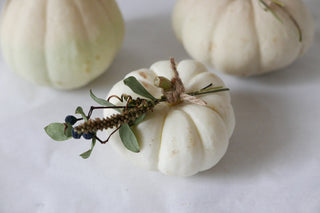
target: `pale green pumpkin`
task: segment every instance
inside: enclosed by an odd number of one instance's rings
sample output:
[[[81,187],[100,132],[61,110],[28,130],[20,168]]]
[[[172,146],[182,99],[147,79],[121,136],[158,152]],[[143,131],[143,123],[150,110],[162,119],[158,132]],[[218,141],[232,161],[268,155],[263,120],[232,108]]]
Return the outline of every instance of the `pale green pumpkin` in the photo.
[[[43,0],[8,0],[4,6],[1,21],[1,45],[4,58],[8,63],[14,72],[26,79],[37,84],[50,86],[61,89],[71,89],[80,87],[86,84],[100,75],[109,67],[122,44],[124,33],[124,24],[122,16],[116,3],[114,0]]]

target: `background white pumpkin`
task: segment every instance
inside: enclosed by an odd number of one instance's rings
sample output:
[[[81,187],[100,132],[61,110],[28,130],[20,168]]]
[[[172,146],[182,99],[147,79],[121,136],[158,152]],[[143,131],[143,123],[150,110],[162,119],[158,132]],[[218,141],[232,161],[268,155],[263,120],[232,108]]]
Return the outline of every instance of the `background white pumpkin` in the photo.
[[[122,143],[118,133],[114,135],[109,143],[134,163],[150,170],[157,170],[168,175],[189,176],[208,169],[215,165],[223,156],[227,149],[230,138],[234,129],[235,121],[233,110],[231,105],[229,92],[220,92],[218,93],[203,95],[199,98],[207,102],[207,107],[189,103],[182,103],[175,106],[170,106],[166,103],[162,103],[156,106],[153,112],[148,113],[144,121],[134,128],[134,130],[141,147],[140,153],[134,153],[126,149]],[[184,84],[187,92],[196,91],[212,83],[216,86],[224,86],[223,81],[218,77],[212,73],[208,72],[204,65],[198,62],[191,60],[185,60],[178,64],[177,69]],[[154,78],[157,76],[163,76],[169,79],[173,78],[173,72],[169,61],[161,61],[152,65],[150,69],[143,69],[129,73],[126,77],[135,76],[154,97],[160,98],[162,94],[160,89],[154,86]],[[114,95],[120,96],[124,93],[136,97],[138,96],[134,93],[121,80],[110,91],[109,96]],[[115,112],[109,109],[104,111],[104,116],[109,116]],[[118,99],[112,99],[111,102],[117,105],[124,105]]]
[[[62,89],[70,89],[80,87],[86,84],[101,74],[106,70],[113,60],[122,43],[124,34],[124,24],[122,16],[116,3],[114,0],[79,0],[75,1],[61,0],[47,1],[49,0],[8,0],[4,6],[2,13],[1,24],[1,44],[3,56],[14,72],[26,79],[40,85],[46,85]]]
[[[285,5],[284,9],[278,6],[273,5],[272,8],[279,17],[282,23],[273,16],[271,12],[264,11],[264,6],[257,0],[178,0],[173,13],[173,27],[177,37],[183,44],[187,52],[194,58],[202,62],[212,66],[223,72],[234,75],[244,76],[263,73],[279,69],[287,66],[304,53],[310,47],[314,32],[312,17],[301,0],[280,0]],[[300,43],[298,29],[295,20],[301,29],[302,35],[302,40]]]

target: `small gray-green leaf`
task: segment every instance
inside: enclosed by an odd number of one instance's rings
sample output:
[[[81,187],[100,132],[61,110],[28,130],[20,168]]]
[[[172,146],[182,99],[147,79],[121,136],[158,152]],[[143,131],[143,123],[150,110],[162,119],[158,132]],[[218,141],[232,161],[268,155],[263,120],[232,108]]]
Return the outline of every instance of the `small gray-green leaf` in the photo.
[[[90,95],[93,100],[99,104],[103,106],[112,107],[116,106],[115,105],[106,100],[105,100],[101,98],[96,97],[93,93],[91,89],[90,91]],[[120,109],[114,109],[117,110],[118,112],[122,112],[121,111]]]
[[[53,140],[58,141],[64,141],[70,139],[70,137],[66,136],[65,133],[65,125],[62,123],[53,123],[44,128],[46,132]]]
[[[67,124],[66,123],[67,127],[64,132],[64,135],[68,137],[68,138],[72,136],[72,125],[68,123]]]
[[[131,90],[137,94],[150,99],[152,100],[156,100],[156,98],[149,93],[140,83],[135,77],[132,76],[125,79],[124,80],[124,84],[128,86]]]
[[[85,152],[80,155],[83,159],[87,159],[91,156],[94,146],[95,148],[96,142],[96,138],[93,138],[92,141],[91,149]]]
[[[92,152],[92,149],[89,150],[85,152],[80,155],[83,159],[88,159],[90,156]]]
[[[142,115],[138,118],[135,120],[134,125],[137,125],[143,121],[146,115],[147,114],[144,114]]]
[[[124,146],[129,150],[136,153],[140,152],[140,147],[136,137],[133,132],[129,125],[127,124],[123,124],[119,130],[120,137]]]
[[[76,114],[80,114],[85,121],[88,121],[87,117],[84,112],[82,108],[82,107],[79,106],[79,108],[78,106],[75,112]]]

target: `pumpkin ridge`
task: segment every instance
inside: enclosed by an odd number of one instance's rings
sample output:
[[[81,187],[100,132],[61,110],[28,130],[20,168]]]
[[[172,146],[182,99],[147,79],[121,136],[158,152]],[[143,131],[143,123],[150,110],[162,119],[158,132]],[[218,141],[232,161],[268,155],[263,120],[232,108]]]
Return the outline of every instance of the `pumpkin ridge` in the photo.
[[[302,31],[300,26],[302,25],[300,23],[299,25],[299,20],[294,17],[294,16],[290,10],[290,8],[284,7],[279,8],[283,11],[288,18],[289,21],[292,22],[293,25],[297,27],[297,29],[301,30],[301,40],[302,39],[299,43],[297,48],[298,50],[296,54],[293,58],[292,62],[289,63],[291,64],[294,60],[294,58],[297,58],[302,55],[303,50],[305,42],[304,35],[304,31]]]
[[[17,69],[16,57],[12,56],[15,54],[15,47],[17,43],[19,33],[17,33],[18,29],[21,29],[21,19],[20,19],[17,17],[14,23],[15,27],[16,26],[12,31],[12,42],[11,44],[13,48],[9,49],[9,61],[11,61],[12,67],[12,68],[15,72],[20,74],[18,67]],[[19,13],[19,14],[21,18],[21,13]],[[12,2],[11,6],[11,8],[13,4],[14,5]],[[18,3],[16,2],[15,2],[16,4]],[[20,12],[24,10],[19,11]],[[23,8],[25,7],[20,7]],[[24,78],[24,75],[23,76]]]
[[[48,8],[49,2],[49,0],[47,0],[45,7],[45,16],[44,37],[43,42],[44,54],[43,58],[46,70],[45,72],[47,77],[47,79],[50,85],[53,85],[53,83],[51,79],[49,74],[50,74],[49,70],[48,61],[47,43],[48,27],[48,17],[47,19],[48,14],[49,6]]]
[[[257,56],[259,57],[257,57],[259,61],[259,67],[262,67],[262,62],[261,64],[262,58],[261,60],[262,56],[261,52],[260,37],[257,29],[256,16],[256,11],[254,5],[255,4],[251,1],[256,1],[254,0],[250,0],[251,6],[252,18],[254,26],[255,35],[257,42]],[[262,70],[261,68],[260,72]]]
[[[227,126],[223,120],[217,113],[212,113],[210,110],[210,117],[212,116],[217,119],[219,120],[219,127],[211,129],[210,128],[212,127],[208,126],[202,126],[202,128],[205,128],[210,131],[207,131],[211,133],[213,132],[214,134],[215,135],[213,140],[209,140],[209,143],[214,146],[212,147],[207,150],[206,145],[207,144],[205,140],[202,140],[203,150],[203,163],[204,165],[203,166],[200,170],[199,168],[199,172],[206,170],[212,167],[212,165],[209,166],[204,164],[208,162],[206,158],[210,157],[212,155],[216,156],[218,154],[217,151],[217,144],[219,147],[220,142],[224,140],[216,140],[217,135],[222,132],[225,133],[223,137],[224,138],[228,141],[225,148],[224,153],[226,152],[227,148],[229,145],[230,136],[228,133],[228,131]],[[194,115],[194,119],[192,120],[194,123],[199,122],[199,120],[196,115],[195,117]],[[191,108],[187,109],[186,110],[187,112],[189,109],[191,113],[193,109]],[[205,110],[205,113],[209,113],[206,110],[209,108],[202,108]],[[208,150],[210,154],[206,156],[204,154],[208,153]],[[223,153],[220,158],[221,159],[224,155]],[[193,107],[200,107],[198,106],[190,106]],[[221,128],[220,131],[217,129]],[[193,117],[190,114],[191,118]]]
[[[183,82],[184,84],[185,85],[191,82],[193,82],[191,81],[195,78],[201,78],[198,76],[205,74],[203,73],[207,73],[204,71],[200,71],[202,72],[199,72],[194,75],[190,78],[189,77],[189,81],[185,82]],[[189,91],[188,86],[189,85],[185,86],[186,91],[190,92]],[[202,85],[205,86],[207,85]],[[202,88],[197,88],[200,89]]]
[[[204,69],[199,69],[199,62],[195,62],[191,60],[186,60],[182,62],[188,62],[195,63],[196,68],[194,69],[196,70],[192,71],[192,74],[188,74],[187,77],[189,78],[185,79],[184,79],[185,77],[186,76],[181,74],[185,72],[183,68],[184,67],[180,67],[185,64],[182,64],[181,62],[177,64],[177,70],[182,81],[183,81],[184,85],[188,84],[192,79],[197,77],[199,75],[205,72],[206,72],[206,67],[202,67],[200,67]],[[186,85],[185,88],[187,90],[188,90]],[[182,65],[180,66],[181,63]],[[200,65],[202,66],[202,64]]]
[[[114,28],[117,41],[118,41],[117,48],[118,50],[121,47],[123,42],[125,33],[126,31],[125,26],[124,19],[119,6],[117,2],[117,1],[111,1],[109,0],[108,3],[110,3],[112,2],[113,7],[113,10],[117,11],[117,13],[119,16],[117,19],[112,16],[111,20],[114,26],[121,26],[119,25],[123,26],[119,28],[116,27]],[[106,9],[105,3],[103,1],[102,3]],[[116,22],[120,20],[121,24]],[[107,14],[109,14],[108,12]]]
[[[117,38],[118,38],[118,35],[115,34],[117,34],[115,30],[116,28],[115,24],[110,16],[108,12],[108,8],[107,10],[104,4],[101,0],[97,0],[98,4],[100,4],[104,11],[107,18],[112,26],[112,29],[113,39],[115,43],[117,48],[119,48],[119,43],[122,43],[120,42],[119,42]]]
[[[183,33],[185,26],[186,25],[188,20],[188,16],[186,16],[183,18],[184,20],[182,24],[183,26],[182,25],[180,35],[180,39],[184,44],[184,39],[183,37],[184,33]],[[193,6],[191,8],[197,7],[195,6],[198,4],[197,0],[194,0],[193,2]],[[189,13],[189,16],[191,16],[191,13]]]
[[[207,59],[212,65],[214,62],[213,48],[214,49],[212,46],[213,42],[214,43],[213,39],[215,36],[216,31],[217,23],[219,23],[222,18],[222,17],[221,13],[218,17],[220,17],[214,22],[216,22],[214,27],[213,28],[213,23],[211,27],[212,27],[211,36],[209,37],[210,39],[210,43],[208,49],[208,59]],[[223,11],[225,11],[233,1],[230,1],[224,6]]]
[[[163,115],[163,119],[161,127],[161,133],[159,143],[157,155],[156,160],[157,158],[157,169],[160,170],[160,165],[159,167],[160,159],[160,153],[162,142],[163,131],[164,125],[168,116],[172,110],[171,109],[167,111],[165,115],[164,117]]]
[[[80,22],[81,25],[84,30],[83,30],[85,33],[85,37],[88,42],[91,43],[87,29],[84,19],[84,17],[83,13],[82,13],[77,0],[73,0],[73,4],[75,5],[76,10],[80,17],[81,17],[79,22]],[[90,55],[92,58],[93,49],[92,51],[93,46],[89,45],[88,52],[90,52],[89,56]],[[88,65],[87,70],[91,70],[90,65]],[[87,58],[87,60],[91,60],[89,59]]]
[[[222,116],[222,114],[213,106],[208,106],[207,104],[206,108],[217,114],[218,116],[223,122],[225,129],[228,130],[228,126],[227,122],[228,122],[224,116]],[[229,104],[231,104],[230,102]]]
[[[222,115],[214,106],[206,105],[206,108],[210,109],[211,111],[217,114],[218,114],[219,117],[224,121],[225,121],[224,117]]]
[[[86,29],[85,20],[84,22],[84,17],[77,2],[79,1],[76,0],[74,0],[72,1],[75,6],[75,8],[77,12],[81,18],[80,19],[80,23],[85,30],[84,29],[86,40],[89,40],[89,36],[87,31]],[[90,52],[92,52],[91,50]]]
[[[200,143],[201,150],[201,154],[202,160],[198,162],[202,162],[201,164],[203,164],[204,160],[203,162],[204,151],[203,139],[198,128],[191,115],[182,108],[178,110],[185,114],[188,118],[188,119],[192,124],[193,125],[196,132],[198,136],[201,141],[198,141],[199,145]],[[203,168],[203,165],[202,165],[200,170],[199,170],[200,172]]]

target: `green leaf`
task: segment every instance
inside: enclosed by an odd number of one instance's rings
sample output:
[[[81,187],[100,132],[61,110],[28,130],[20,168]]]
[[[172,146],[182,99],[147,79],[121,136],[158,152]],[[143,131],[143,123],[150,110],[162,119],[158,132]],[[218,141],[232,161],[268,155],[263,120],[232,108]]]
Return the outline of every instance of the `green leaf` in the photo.
[[[136,153],[140,152],[140,147],[136,137],[132,130],[128,124],[123,124],[119,130],[120,137],[122,141],[122,142],[127,149],[131,151]]]
[[[95,136],[92,140],[92,142],[91,149],[85,152],[80,155],[83,159],[87,159],[91,156],[94,146],[95,148],[96,143],[96,139]]]
[[[135,120],[134,125],[137,125],[143,121],[146,115],[147,114],[144,114],[142,115],[138,118]]]
[[[106,100],[105,100],[101,98],[96,97],[93,93],[91,89],[90,91],[90,95],[93,100],[99,104],[103,106],[111,107],[115,107],[115,105]],[[118,112],[122,112],[121,111],[120,109],[114,109],[117,110]]]
[[[84,159],[88,159],[90,156],[92,152],[91,148],[89,151],[88,149],[88,151],[81,154],[80,156]]]
[[[53,140],[58,141],[64,141],[70,139],[70,137],[66,135],[65,134],[65,124],[63,123],[53,123],[44,128],[46,132]]]
[[[68,138],[72,136],[72,128],[73,128],[71,124],[67,123],[67,125],[66,123],[67,127],[64,132],[64,135],[68,137]]]
[[[137,94],[150,99],[156,101],[154,100],[158,100],[150,94],[140,83],[135,77],[132,76],[125,79],[124,80],[124,84],[128,86],[131,90]]]
[[[75,112],[76,114],[80,114],[86,122],[87,121],[88,121],[87,117],[84,112],[82,108],[82,107],[79,106],[79,108],[78,106]]]

